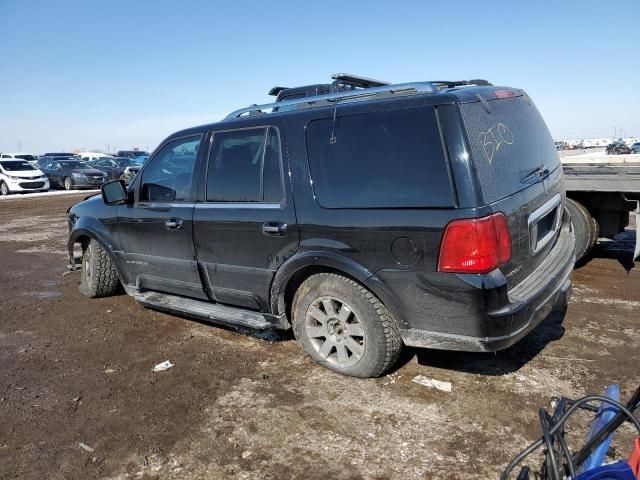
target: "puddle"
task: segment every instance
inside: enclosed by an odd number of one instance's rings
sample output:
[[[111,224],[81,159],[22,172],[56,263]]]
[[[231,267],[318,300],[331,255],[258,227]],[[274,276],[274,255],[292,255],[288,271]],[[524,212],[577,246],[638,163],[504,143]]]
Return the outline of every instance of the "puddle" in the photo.
[[[32,295],[39,299],[47,299],[57,297],[61,295],[62,294],[61,292],[53,291],[45,291],[41,292],[34,292]]]

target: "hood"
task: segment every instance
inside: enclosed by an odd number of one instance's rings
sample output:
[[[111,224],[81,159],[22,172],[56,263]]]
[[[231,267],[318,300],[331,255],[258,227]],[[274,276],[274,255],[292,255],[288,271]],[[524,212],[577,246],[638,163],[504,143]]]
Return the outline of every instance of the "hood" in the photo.
[[[44,176],[43,172],[39,170],[25,170],[23,171],[4,171],[4,175],[24,178],[36,178]]]

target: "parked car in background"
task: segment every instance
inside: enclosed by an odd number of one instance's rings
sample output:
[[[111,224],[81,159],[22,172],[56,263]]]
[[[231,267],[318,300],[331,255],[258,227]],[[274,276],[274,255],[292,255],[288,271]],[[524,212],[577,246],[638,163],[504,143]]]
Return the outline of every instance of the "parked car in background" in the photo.
[[[113,156],[111,155],[99,152],[82,152],[75,155],[79,160],[83,161],[88,162],[100,159],[101,158],[110,158]]]
[[[606,154],[627,154],[631,153],[631,150],[625,143],[619,142],[615,143],[613,143],[608,145],[606,148]]]
[[[27,160],[12,158],[0,158],[0,195],[4,196],[11,193],[22,192],[26,192],[45,191],[49,189],[49,181],[44,173]]]
[[[108,180],[124,180],[127,185],[138,171],[143,163],[136,159],[125,157],[104,157],[88,162],[89,165],[107,174]]]
[[[40,156],[37,161],[37,166],[40,168],[50,162],[56,160],[70,160],[74,159],[73,154],[67,154],[63,155],[57,154],[49,155],[45,154]]]
[[[640,154],[640,142],[636,142],[630,145],[630,153],[633,154]]]
[[[47,152],[40,156],[47,157],[72,157],[76,154],[73,153],[65,152]]]
[[[0,155],[0,159],[14,159],[25,160],[31,163],[32,165],[37,166],[38,156],[30,153],[19,152],[17,153],[9,153],[5,152]]]
[[[68,212],[70,268],[77,269],[74,247],[81,244],[83,254],[80,292],[92,298],[115,294],[121,285],[144,306],[240,328],[293,330],[304,351],[319,363],[344,374],[362,377],[382,375],[394,366],[403,345],[453,350],[494,351],[511,346],[531,331],[555,308],[564,308],[570,295],[576,243],[566,208],[562,166],[545,122],[528,95],[520,89],[493,86],[486,81],[422,82],[361,88],[368,79],[341,76],[334,81],[353,88],[317,95],[236,110],[220,122],[179,131],[164,140],[126,190],[119,181],[105,184],[100,195],[74,205]]]
[[[149,153],[145,151],[139,150],[134,150],[136,149],[132,150],[121,150],[117,152],[116,156],[119,157],[145,159],[149,157]]]
[[[92,167],[86,163],[73,159],[62,158],[60,159],[52,159],[40,167],[49,179],[51,187],[59,187],[67,190],[83,188],[98,188],[107,180],[107,175],[103,172]]]

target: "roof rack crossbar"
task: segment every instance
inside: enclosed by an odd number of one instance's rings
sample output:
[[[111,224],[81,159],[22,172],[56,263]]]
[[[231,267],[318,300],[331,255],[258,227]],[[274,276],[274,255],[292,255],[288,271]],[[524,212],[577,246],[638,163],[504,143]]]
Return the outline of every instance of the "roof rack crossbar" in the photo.
[[[254,105],[233,111],[225,117],[225,120],[235,119],[246,113],[267,110],[271,109],[272,113],[276,109],[288,106],[296,106],[299,108],[308,108],[325,105],[329,102],[336,102],[371,97],[381,94],[417,94],[434,93],[438,90],[432,82],[413,82],[409,83],[393,84],[356,90],[351,90],[322,95],[301,98],[272,103],[259,105]]]
[[[460,86],[469,86],[473,85],[478,86],[493,86],[489,81],[482,79],[473,79],[471,80],[462,80],[456,81],[436,80],[430,82],[440,88],[454,88]]]

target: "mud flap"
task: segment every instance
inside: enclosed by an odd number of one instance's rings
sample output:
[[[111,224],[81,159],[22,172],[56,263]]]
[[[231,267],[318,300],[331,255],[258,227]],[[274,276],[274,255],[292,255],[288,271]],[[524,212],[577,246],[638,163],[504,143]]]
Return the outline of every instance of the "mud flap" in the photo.
[[[635,220],[636,234],[636,238],[634,254],[633,259],[634,261],[638,259],[640,255],[640,207],[638,207],[635,211]]]
[[[627,198],[623,193],[622,198],[626,201],[635,203],[636,207],[633,211],[635,214],[635,219],[636,239],[633,257],[634,261],[638,259],[640,255],[640,200],[631,199]]]

